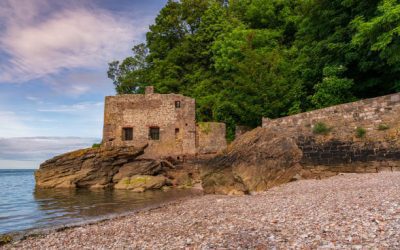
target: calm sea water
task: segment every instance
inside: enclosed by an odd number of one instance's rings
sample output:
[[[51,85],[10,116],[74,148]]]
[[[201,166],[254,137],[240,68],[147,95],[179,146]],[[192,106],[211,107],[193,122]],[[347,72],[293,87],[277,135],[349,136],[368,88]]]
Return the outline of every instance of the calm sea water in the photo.
[[[186,196],[195,195],[193,191],[189,190],[172,190],[167,192],[159,191],[140,193],[134,193],[129,191],[119,190],[100,190],[96,191],[84,190],[51,190],[35,189],[34,174],[34,170],[0,170],[0,234],[30,231],[30,230],[61,226],[71,224],[81,223],[86,221],[99,219],[113,215],[127,212],[163,203]]]

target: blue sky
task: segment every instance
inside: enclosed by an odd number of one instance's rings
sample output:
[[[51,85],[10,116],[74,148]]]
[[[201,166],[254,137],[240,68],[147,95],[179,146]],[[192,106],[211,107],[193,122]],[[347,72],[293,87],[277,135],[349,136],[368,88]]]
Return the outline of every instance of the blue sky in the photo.
[[[88,146],[101,140],[104,96],[114,94],[113,86],[106,74],[108,62],[122,59],[130,54],[133,45],[144,40],[145,34],[158,12],[165,4],[167,0],[65,0],[61,1],[47,0],[0,0],[0,168],[37,168],[40,162],[56,154]]]

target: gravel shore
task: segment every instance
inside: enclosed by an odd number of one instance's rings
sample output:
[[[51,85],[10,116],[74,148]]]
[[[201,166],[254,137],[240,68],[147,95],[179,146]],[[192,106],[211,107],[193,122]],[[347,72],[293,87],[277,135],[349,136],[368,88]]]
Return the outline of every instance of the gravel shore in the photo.
[[[194,249],[248,248],[265,249],[275,248],[282,249],[292,248],[311,249],[353,248],[358,249],[370,248],[389,249],[400,249],[400,171],[375,174],[345,174],[323,180],[304,180],[273,188],[269,191],[248,196],[216,196],[208,195],[170,204],[153,210],[139,212],[129,216],[66,230],[28,239],[2,247],[6,249],[128,249],[175,249],[179,248]]]

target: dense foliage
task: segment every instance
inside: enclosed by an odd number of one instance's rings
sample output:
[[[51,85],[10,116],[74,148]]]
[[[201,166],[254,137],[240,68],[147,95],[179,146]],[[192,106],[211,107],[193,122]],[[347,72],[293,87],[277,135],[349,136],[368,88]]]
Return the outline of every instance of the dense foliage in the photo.
[[[220,121],[228,123],[228,138],[232,138],[235,125],[259,126],[262,116],[273,118],[369,97],[400,91],[400,3],[396,0],[231,0],[187,0],[175,1],[169,0],[150,27],[145,44],[134,45],[133,55],[123,60],[110,63],[108,75],[114,82],[117,93],[141,93],[145,85],[154,85],[159,93],[180,93],[197,99],[197,120],[202,121]]]

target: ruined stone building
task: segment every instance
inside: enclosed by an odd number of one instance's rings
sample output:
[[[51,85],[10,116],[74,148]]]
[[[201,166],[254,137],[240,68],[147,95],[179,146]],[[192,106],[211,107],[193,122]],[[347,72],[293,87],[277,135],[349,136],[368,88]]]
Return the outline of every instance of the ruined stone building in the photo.
[[[195,113],[195,100],[178,94],[160,94],[154,93],[153,86],[146,87],[145,94],[133,94],[113,96],[106,96],[105,101],[103,139],[103,144],[107,146],[141,146],[148,144],[144,157],[174,157],[179,160],[182,156],[192,156],[198,154],[206,154],[215,153],[226,148],[225,130],[225,124],[221,123],[201,123],[196,126]]]

